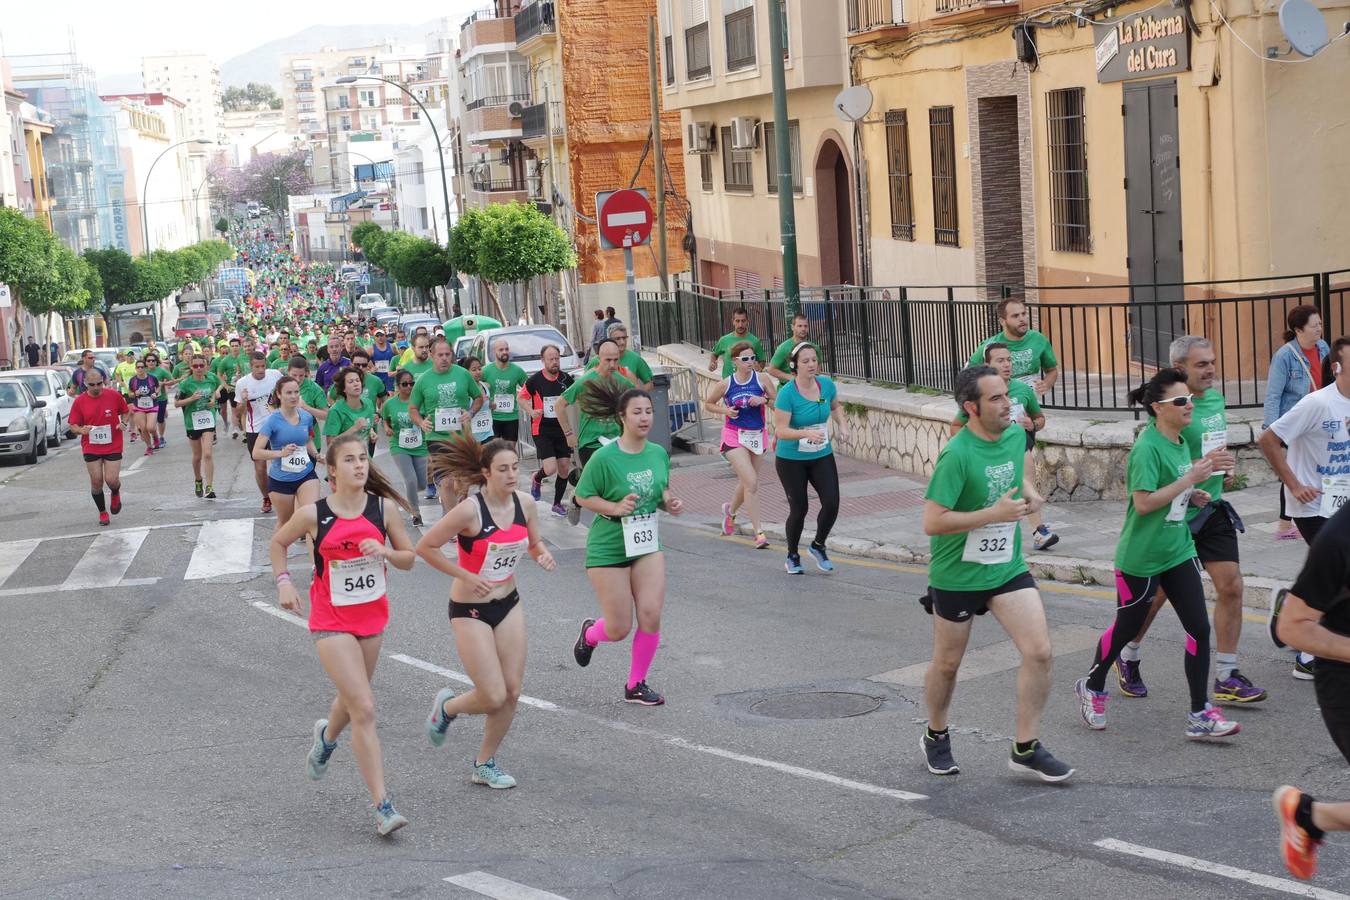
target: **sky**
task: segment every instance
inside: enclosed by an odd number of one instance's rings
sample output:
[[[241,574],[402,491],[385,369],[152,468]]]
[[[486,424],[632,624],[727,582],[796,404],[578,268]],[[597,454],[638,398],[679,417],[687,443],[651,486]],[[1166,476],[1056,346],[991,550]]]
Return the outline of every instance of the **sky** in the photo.
[[[236,0],[215,4],[185,4],[178,0],[60,0],[44,3],[20,3],[15,1],[0,19],[0,51],[7,55],[66,51],[73,30],[77,53],[99,76],[140,71],[141,56],[176,51],[207,52],[220,62],[266,42],[287,36],[315,24],[415,24],[439,17],[450,17],[453,31],[474,10],[488,5],[487,0],[401,0],[396,4],[381,4],[363,0],[326,0],[322,3],[296,3],[272,0]]]

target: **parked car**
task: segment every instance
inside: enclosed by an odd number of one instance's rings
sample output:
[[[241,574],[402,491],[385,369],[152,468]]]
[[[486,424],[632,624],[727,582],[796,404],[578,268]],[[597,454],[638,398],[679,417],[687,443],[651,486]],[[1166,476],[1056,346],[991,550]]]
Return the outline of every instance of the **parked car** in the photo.
[[[69,378],[63,371],[53,368],[26,368],[0,374],[0,381],[21,381],[36,398],[46,404],[43,410],[46,421],[46,442],[49,447],[59,447],[63,438],[73,436],[69,429],[68,420],[74,401],[64,390]]]
[[[383,307],[374,310],[370,314],[376,321],[379,326],[386,328],[395,325],[400,317],[400,311],[391,307]]]
[[[418,326],[425,326],[429,335],[434,333],[434,329],[441,324],[440,320],[424,313],[408,313],[400,316],[398,324],[408,335],[412,335]]]
[[[204,313],[195,313],[190,315],[183,315],[178,318],[174,327],[174,335],[176,340],[197,339],[208,337],[214,333],[214,324],[211,320],[209,315]]]
[[[366,315],[371,315],[370,310],[387,306],[384,299],[380,293],[364,293],[359,296],[357,304],[358,311]]]
[[[487,363],[492,358],[489,353],[492,343],[499,338],[507,338],[510,349],[510,359],[529,375],[542,370],[540,355],[543,345],[550,344],[557,346],[561,352],[561,370],[571,372],[580,368],[581,360],[564,336],[554,327],[547,325],[527,325],[491,329],[479,332],[473,339],[468,353]]]
[[[38,456],[47,455],[45,402],[36,398],[22,380],[6,378],[0,380],[0,457],[17,457],[25,464],[36,464]]]
[[[84,348],[69,351],[62,357],[61,364],[69,364],[72,369],[79,366],[81,358],[86,351],[93,353],[95,358],[95,366],[102,370],[105,376],[109,376],[117,364],[117,348]]]

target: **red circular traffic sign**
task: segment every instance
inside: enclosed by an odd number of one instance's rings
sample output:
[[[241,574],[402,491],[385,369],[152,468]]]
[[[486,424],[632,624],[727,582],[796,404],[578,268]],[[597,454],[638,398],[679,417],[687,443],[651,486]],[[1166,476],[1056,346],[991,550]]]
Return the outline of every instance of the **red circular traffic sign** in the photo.
[[[636,246],[646,243],[651,234],[654,221],[654,213],[650,202],[636,190],[626,189],[617,191],[608,198],[599,213],[599,227],[605,238],[617,247]]]

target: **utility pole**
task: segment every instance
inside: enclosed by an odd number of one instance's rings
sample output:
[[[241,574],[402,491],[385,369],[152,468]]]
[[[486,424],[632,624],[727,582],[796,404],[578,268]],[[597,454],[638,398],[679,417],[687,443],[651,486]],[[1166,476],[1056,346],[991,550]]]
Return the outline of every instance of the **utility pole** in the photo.
[[[661,128],[659,86],[657,55],[657,18],[652,15],[649,19],[649,65],[653,152],[655,175],[658,272],[663,293],[669,290],[664,163],[664,148]]]
[[[780,232],[783,261],[785,312],[788,322],[800,311],[800,293],[792,174],[791,170],[790,141],[783,55],[784,38],[779,0],[765,0],[770,38],[770,61],[772,80],[777,165],[778,169],[778,193],[780,216]]]

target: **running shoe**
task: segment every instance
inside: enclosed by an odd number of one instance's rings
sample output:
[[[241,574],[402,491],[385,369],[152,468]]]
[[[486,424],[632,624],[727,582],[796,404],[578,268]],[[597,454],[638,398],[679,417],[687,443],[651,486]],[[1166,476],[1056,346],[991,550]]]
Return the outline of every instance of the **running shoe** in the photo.
[[[1277,648],[1283,649],[1287,646],[1279,637],[1277,633],[1277,623],[1288,593],[1288,588],[1281,588],[1272,595],[1272,600],[1270,614],[1268,618],[1267,627],[1270,638]]]
[[[153,455],[154,451],[151,445],[147,444],[145,449],[144,456],[149,456]]]
[[[392,795],[387,795],[375,809],[377,833],[382,836],[386,836],[408,824],[408,820],[396,811],[392,803]]]
[[[1300,652],[1297,656],[1295,662],[1292,672],[1292,677],[1297,680],[1306,681],[1310,681],[1314,679],[1314,674],[1315,658]]]
[[[595,648],[586,641],[586,634],[590,627],[595,624],[596,620],[588,618],[583,621],[578,638],[574,646],[574,659],[580,667],[587,667]]]
[[[730,504],[725,502],[721,505],[722,517],[722,534],[728,536],[733,534],[735,529],[734,521],[735,517],[731,510]]]
[[[99,526],[108,526],[110,523],[110,518],[107,512],[101,511],[99,514]]]
[[[1296,526],[1292,523],[1288,529],[1279,529],[1274,534],[1274,539],[1280,541],[1284,541],[1301,540],[1301,535]]]
[[[575,526],[579,523],[581,512],[581,508],[575,501],[567,508],[566,518],[569,524]]]
[[[262,499],[261,512],[265,514],[272,512],[272,504],[270,497]]]
[[[818,547],[813,543],[807,546],[810,554],[814,559],[818,569],[824,572],[832,572],[836,568],[827,555],[824,547]]]
[[[556,517],[565,519],[568,518],[568,510],[562,503],[555,503],[550,507],[551,511]]]
[[[1120,689],[1124,696],[1135,698],[1144,698],[1148,696],[1148,688],[1142,680],[1139,660],[1127,661],[1118,658],[1116,664]]]
[[[1106,726],[1106,706],[1108,695],[1104,692],[1094,691],[1087,686],[1086,678],[1081,678],[1075,682],[1074,689],[1080,703],[1080,716],[1089,728],[1095,730],[1104,730]]]
[[[647,706],[656,706],[663,705],[665,701],[663,696],[649,687],[644,680],[633,686],[625,689],[624,698],[625,702],[641,704]]]
[[[921,749],[924,754],[927,768],[930,773],[941,776],[958,774],[960,770],[952,755],[950,735],[943,735],[935,739],[929,737],[926,728],[921,734]]]
[[[500,769],[495,763],[495,756],[482,764],[475,763],[471,777],[471,782],[475,784],[482,784],[494,789],[507,789],[515,787],[517,783],[513,777]]]
[[[213,486],[208,483],[205,487],[205,491],[204,495],[205,499],[217,499],[216,492],[214,492]]]
[[[109,510],[113,516],[119,514],[123,506],[120,495],[120,491],[116,493],[112,493],[110,497]]]
[[[203,486],[203,482],[200,478],[194,481],[194,487],[195,497],[202,498],[204,493]]]
[[[433,500],[438,498],[437,490],[434,484],[428,486],[426,495],[426,499]]]
[[[759,550],[768,549],[770,545],[767,537],[763,531],[755,533],[755,549]]]
[[[166,440],[162,437],[158,437],[156,443],[156,451],[164,448],[166,444]]]
[[[447,701],[455,696],[455,692],[447,687],[441,689],[436,695],[433,708],[426,722],[426,735],[432,746],[437,747],[444,745],[447,728],[458,717],[447,715],[444,711],[444,705]]]
[[[1042,551],[1049,550],[1059,542],[1059,536],[1055,533],[1049,530],[1043,523],[1033,534],[1033,546],[1036,551]]]
[[[130,442],[137,442],[138,440],[137,433],[129,431]]]
[[[1236,734],[1240,731],[1240,725],[1223,717],[1219,710],[1207,702],[1205,710],[1198,713],[1189,713],[1185,735],[1188,739],[1197,740],[1210,740],[1227,737]]]
[[[533,500],[537,501],[541,499],[542,488],[541,479],[541,472],[536,472],[531,481],[530,493]]]
[[[1075,773],[1074,769],[1056,758],[1037,740],[1031,750],[1025,754],[1019,754],[1014,747],[1008,762],[1009,768],[1015,772],[1033,774],[1045,783],[1060,783],[1066,781]]]
[[[1281,853],[1287,869],[1296,878],[1307,880],[1312,878],[1316,871],[1317,863],[1317,852],[1322,842],[1311,837],[1295,820],[1295,814],[1304,794],[1295,787],[1286,785],[1276,789],[1272,797],[1272,804],[1281,828]]]
[[[424,523],[423,519],[421,515],[414,515],[412,518],[412,523],[414,527],[423,527]]]
[[[314,743],[307,757],[307,767],[308,777],[312,780],[318,780],[325,774],[331,755],[338,746],[336,741],[329,743],[324,738],[325,730],[328,723],[327,718],[317,720],[313,728]]]
[[[1213,693],[1215,701],[1229,703],[1241,704],[1261,702],[1267,699],[1267,692],[1253,685],[1251,681],[1237,670],[1233,670],[1229,677],[1221,681],[1216,679],[1214,684]]]
[[[788,554],[786,558],[785,567],[786,572],[791,575],[801,575],[805,573],[801,561],[799,554]]]

